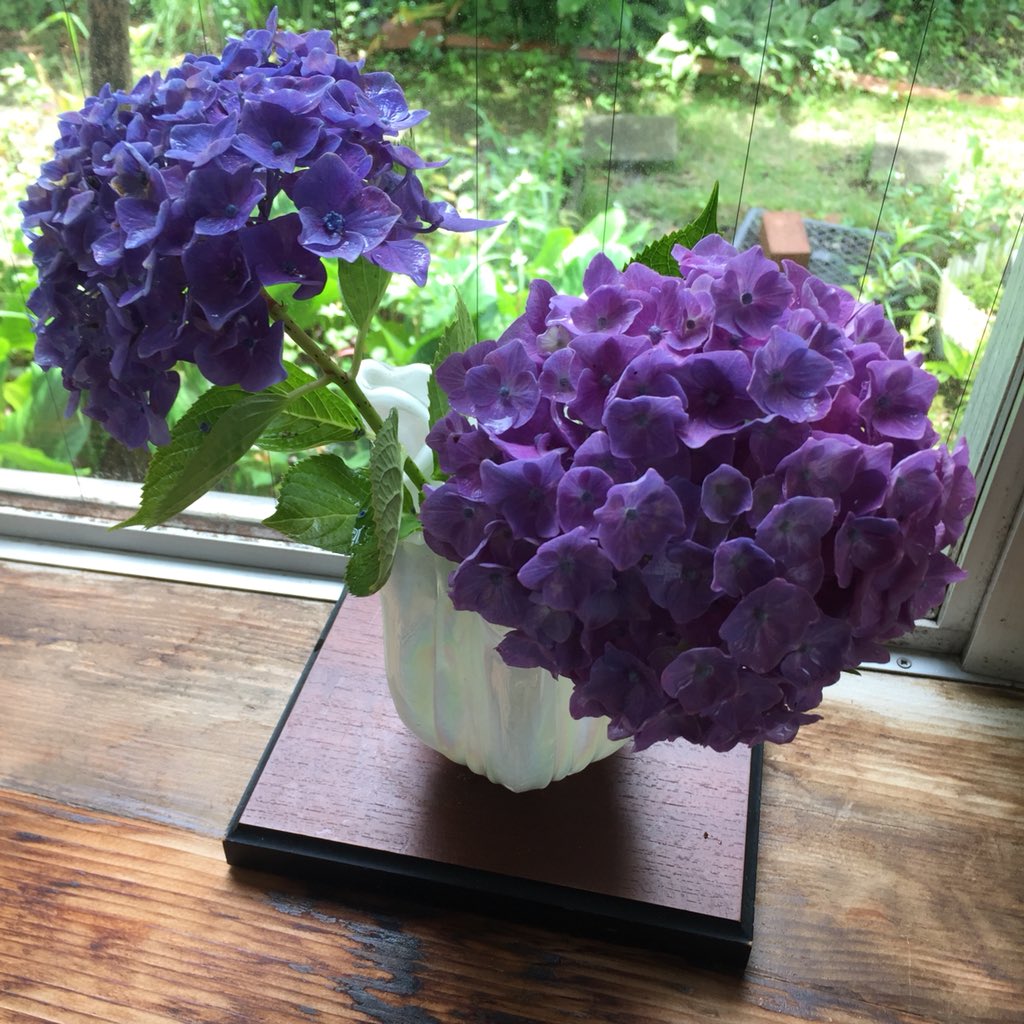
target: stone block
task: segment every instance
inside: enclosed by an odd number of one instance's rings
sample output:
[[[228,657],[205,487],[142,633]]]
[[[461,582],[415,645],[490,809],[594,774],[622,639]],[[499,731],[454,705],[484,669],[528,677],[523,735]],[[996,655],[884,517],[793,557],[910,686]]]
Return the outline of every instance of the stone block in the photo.
[[[925,137],[904,133],[900,140],[895,165],[895,173],[904,181],[915,184],[933,184],[939,182],[949,172],[958,170],[962,166],[967,149],[965,140],[955,135],[949,137],[932,135]],[[870,180],[883,182],[888,176],[898,137],[888,129],[879,127],[876,131],[869,172]]]

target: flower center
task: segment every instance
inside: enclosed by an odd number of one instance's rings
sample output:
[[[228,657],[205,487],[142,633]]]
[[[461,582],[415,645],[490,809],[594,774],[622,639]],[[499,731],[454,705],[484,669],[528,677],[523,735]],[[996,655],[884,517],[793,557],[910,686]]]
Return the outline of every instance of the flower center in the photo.
[[[279,140],[275,140],[270,143],[270,150],[276,155],[280,155],[284,151],[285,147],[283,143]]]
[[[696,321],[692,318],[687,318],[685,322],[685,328],[689,331],[695,329],[696,325]]]
[[[742,305],[747,306],[753,302],[753,298],[752,294],[748,291],[741,293],[740,300]]]
[[[624,519],[629,522],[634,521],[638,518],[638,512],[636,508],[627,508],[624,513]]]
[[[344,224],[344,220],[341,214],[337,211],[331,210],[323,217],[323,225],[328,234],[340,234]]]
[[[507,384],[503,384],[498,388],[498,393],[501,398],[506,399],[510,396],[511,392],[510,388]]]
[[[238,208],[236,204],[232,203],[228,203],[224,208],[224,216],[230,218],[236,216],[238,212]]]

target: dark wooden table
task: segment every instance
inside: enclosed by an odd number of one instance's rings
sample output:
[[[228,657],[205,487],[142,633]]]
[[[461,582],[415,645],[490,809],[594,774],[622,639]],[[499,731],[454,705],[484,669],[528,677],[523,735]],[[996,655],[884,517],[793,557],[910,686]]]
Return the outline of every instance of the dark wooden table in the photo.
[[[673,957],[364,893],[295,884],[226,867],[220,838],[330,609],[325,603],[0,562],[0,1022],[244,1023],[323,1020],[389,1024],[569,1022],[797,1021],[1019,1022],[1024,1004],[1024,698],[1013,691],[871,673],[845,680],[826,696],[825,719],[788,746],[766,752],[755,939],[747,972],[740,978],[695,969]]]

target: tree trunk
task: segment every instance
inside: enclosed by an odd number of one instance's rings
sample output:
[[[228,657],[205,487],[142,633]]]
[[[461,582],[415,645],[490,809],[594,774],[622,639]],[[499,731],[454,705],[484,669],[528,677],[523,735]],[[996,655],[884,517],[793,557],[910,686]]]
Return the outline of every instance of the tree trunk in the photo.
[[[109,83],[114,89],[128,89],[131,85],[129,28],[130,0],[88,0],[89,31],[89,85],[93,93],[98,93],[102,85]]]

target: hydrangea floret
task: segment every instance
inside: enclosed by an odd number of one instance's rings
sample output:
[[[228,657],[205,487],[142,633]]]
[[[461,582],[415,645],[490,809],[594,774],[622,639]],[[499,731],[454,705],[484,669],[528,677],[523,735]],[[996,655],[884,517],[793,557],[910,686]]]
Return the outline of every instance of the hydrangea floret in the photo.
[[[937,385],[877,305],[861,303],[788,260],[779,268],[756,246],[741,253],[712,233],[689,246],[675,245],[661,272],[637,261],[620,270],[601,254],[586,268],[583,296],[559,295],[546,280],[532,282],[526,311],[499,338],[451,355],[436,370],[452,409],[427,435],[446,481],[428,490],[421,513],[425,541],[453,564],[449,589],[454,604],[510,629],[498,649],[509,665],[546,668],[574,683],[573,716],[608,716],[610,738],[632,738],[637,749],[677,737],[724,751],[739,743],[789,742],[843,671],[889,657],[882,645],[909,630],[963,574],[942,550],[960,538],[975,495],[963,440],[951,452],[939,442],[927,416]]]
[[[214,384],[257,392],[288,380],[281,353],[286,326],[265,289],[289,283],[299,301],[321,293],[328,277],[324,259],[338,260],[344,273],[360,261],[384,278],[395,272],[424,284],[430,256],[420,237],[442,228],[459,231],[480,228],[483,222],[462,219],[448,202],[427,199],[416,171],[435,166],[398,141],[398,133],[423,121],[428,111],[410,108],[395,78],[339,56],[325,30],[295,34],[278,28],[276,9],[265,27],[230,41],[220,56],[188,54],[178,67],[144,76],[129,92],[105,87],[79,111],[61,115],[55,153],[21,205],[39,280],[27,303],[37,322],[36,360],[45,368],[60,367],[72,409],[83,399],[82,410],[130,448],[169,440],[166,416],[180,388],[176,364],[190,361]]]

